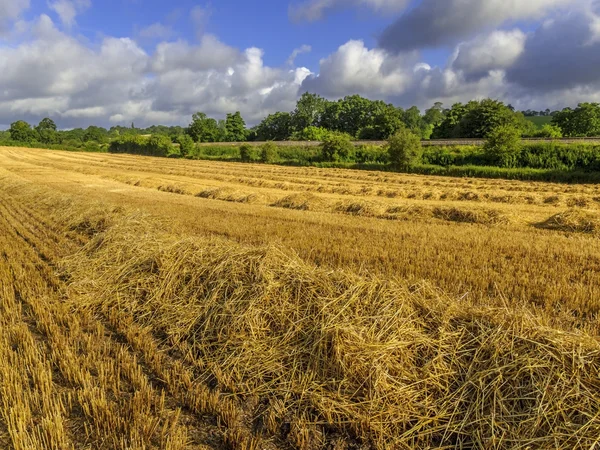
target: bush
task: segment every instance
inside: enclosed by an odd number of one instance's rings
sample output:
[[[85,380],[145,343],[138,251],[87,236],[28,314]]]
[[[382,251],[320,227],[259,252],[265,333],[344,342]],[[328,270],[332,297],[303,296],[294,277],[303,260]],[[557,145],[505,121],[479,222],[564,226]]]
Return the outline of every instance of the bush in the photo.
[[[385,148],[381,146],[364,144],[359,146],[356,150],[355,155],[355,159],[356,163],[363,164],[384,164],[389,162],[389,156]]]
[[[522,146],[521,139],[521,131],[516,127],[509,125],[500,125],[494,129],[488,134],[486,142],[484,146],[484,151],[493,163],[501,167],[513,167],[517,166],[518,161],[521,151]]]
[[[300,131],[293,133],[290,140],[299,141],[324,141],[331,132],[330,130],[320,127],[309,126]]]
[[[269,164],[274,162],[278,156],[278,149],[276,145],[272,142],[267,142],[260,147],[261,153],[261,162]]]
[[[420,137],[405,127],[395,133],[388,141],[388,152],[391,163],[397,167],[408,168],[417,164],[421,161],[422,155],[422,147]]]
[[[175,142],[179,144],[180,152],[181,156],[191,156],[194,152],[195,144],[193,140],[188,134],[182,134],[176,137]]]
[[[352,158],[355,149],[352,143],[349,135],[343,133],[335,132],[325,137],[320,147],[321,149],[321,156],[322,160],[328,162],[347,161]]]
[[[152,135],[148,141],[148,150],[150,155],[155,156],[179,156],[179,149],[173,146],[171,139],[167,136],[161,135]]]
[[[533,136],[539,138],[547,138],[558,139],[563,137],[561,129],[557,125],[545,124],[541,129],[536,131]]]
[[[255,158],[255,151],[253,147],[248,144],[244,144],[239,147],[240,157],[241,161],[244,162],[252,162]]]

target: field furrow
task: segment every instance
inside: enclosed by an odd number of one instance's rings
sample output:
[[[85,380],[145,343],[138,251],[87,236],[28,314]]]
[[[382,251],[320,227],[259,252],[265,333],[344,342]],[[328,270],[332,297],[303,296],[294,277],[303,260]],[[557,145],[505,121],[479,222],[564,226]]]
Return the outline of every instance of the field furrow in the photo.
[[[569,448],[595,449],[600,433],[600,207],[598,186],[451,179],[365,172],[159,159],[119,155],[85,154],[10,148],[0,150],[0,447],[12,449],[250,449]]]

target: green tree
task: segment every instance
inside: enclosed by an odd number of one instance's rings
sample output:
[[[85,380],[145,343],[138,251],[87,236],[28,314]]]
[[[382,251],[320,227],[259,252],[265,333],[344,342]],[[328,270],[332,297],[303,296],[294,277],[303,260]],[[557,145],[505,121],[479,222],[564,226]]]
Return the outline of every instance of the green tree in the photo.
[[[589,137],[600,136],[600,103],[580,103],[576,109],[567,108],[555,114],[552,120],[552,124],[557,126],[561,129],[564,136],[569,137]]]
[[[445,115],[442,102],[436,102],[431,108],[426,111],[423,117],[423,121],[428,125],[433,125],[434,127],[441,123],[444,119]]]
[[[485,138],[493,130],[501,126],[507,125],[519,129],[522,125],[517,115],[501,102],[493,99],[485,99],[481,101],[472,101],[467,104],[467,111],[460,124],[460,136],[466,138]]]
[[[246,124],[239,111],[233,114],[227,114],[225,125],[226,135],[226,140],[230,142],[243,142],[247,140]]]
[[[435,126],[432,136],[433,139],[445,139],[458,138],[460,135],[460,125],[467,112],[467,106],[461,103],[456,103],[446,112],[443,120]]]
[[[95,126],[89,126],[85,131],[82,137],[83,142],[96,141],[94,142],[103,143],[107,140],[108,134],[108,130],[101,127]]]
[[[373,123],[372,128],[374,133],[370,139],[382,140],[386,140],[404,126],[403,121],[403,111],[390,104],[382,107],[378,108],[373,118]]]
[[[344,98],[340,103],[337,117],[338,117],[337,126],[331,129],[348,134],[353,137],[357,137],[360,129],[373,125],[373,114],[374,106],[372,101],[357,95],[352,95]]]
[[[291,120],[291,114],[284,112],[277,112],[266,117],[255,129],[256,135],[256,140],[263,141],[281,141],[289,139],[292,133]]]
[[[316,127],[320,124],[322,116],[326,109],[328,101],[322,97],[316,94],[312,94],[307,92],[302,95],[298,101],[295,109],[291,116],[292,126],[293,130],[297,132],[309,127]]]
[[[11,124],[9,131],[13,141],[28,143],[34,142],[36,137],[36,133],[32,129],[30,124],[24,121],[20,120]]]
[[[487,157],[495,164],[502,167],[516,167],[522,149],[521,132],[516,126],[504,124],[498,126],[489,132],[484,147],[484,151]]]
[[[350,159],[354,152],[354,146],[349,135],[344,133],[336,132],[331,132],[324,140],[321,145],[321,156],[323,161],[333,162],[342,161],[346,161]]]
[[[35,129],[38,135],[39,142],[46,144],[54,144],[58,142],[59,138],[57,131],[57,127],[55,123],[52,119],[48,118],[43,118]]]
[[[395,166],[406,169],[418,164],[421,160],[422,156],[422,146],[420,136],[408,128],[402,128],[395,133],[388,141],[388,152],[391,164]]]
[[[214,119],[208,117],[205,113],[198,112],[193,115],[192,120],[188,128],[187,132],[195,142],[218,142],[219,138],[222,133],[219,128],[218,122]]]

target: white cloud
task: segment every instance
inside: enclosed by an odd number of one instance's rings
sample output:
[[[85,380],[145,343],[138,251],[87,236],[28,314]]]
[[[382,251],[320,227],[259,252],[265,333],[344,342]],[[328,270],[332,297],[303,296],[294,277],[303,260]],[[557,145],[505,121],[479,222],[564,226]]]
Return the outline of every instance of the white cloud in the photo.
[[[56,0],[48,2],[48,7],[58,15],[61,21],[65,26],[70,27],[74,25],[76,16],[91,7],[91,0]]]
[[[212,68],[220,69],[224,69],[230,66],[239,59],[240,53],[238,50],[225,44],[220,41],[213,35],[204,35],[198,45],[194,46],[185,41],[181,40],[174,42],[164,42],[159,44],[152,59],[152,70],[155,72],[166,72],[171,70],[184,68],[192,70],[204,70]]]
[[[307,79],[303,85],[303,90],[316,91],[328,97],[337,97],[357,93],[379,98],[403,92],[412,81],[416,58],[415,54],[407,54],[399,56],[393,56],[380,49],[368,49],[362,41],[352,40],[341,46],[337,51],[321,61],[319,75]]]
[[[456,48],[453,59],[452,67],[457,70],[461,70],[470,76],[479,77],[485,76],[490,70],[506,69],[512,66],[524,51],[527,35],[519,29],[515,29],[511,31],[495,31],[484,36],[480,36],[470,41],[462,43]]]
[[[380,12],[395,12],[400,11],[406,7],[410,0],[306,0],[301,3],[291,5],[289,9],[289,15],[292,20],[297,21],[314,21],[323,18],[326,13],[333,9],[339,9],[351,7],[362,6],[368,7]]]

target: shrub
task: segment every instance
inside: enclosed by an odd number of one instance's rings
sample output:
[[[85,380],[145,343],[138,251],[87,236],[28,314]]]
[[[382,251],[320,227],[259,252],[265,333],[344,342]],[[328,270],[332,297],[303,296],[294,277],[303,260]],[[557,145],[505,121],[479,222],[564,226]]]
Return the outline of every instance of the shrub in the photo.
[[[561,129],[557,125],[546,124],[539,130],[534,133],[534,137],[543,138],[547,138],[558,139],[563,137]]]
[[[391,163],[396,166],[406,168],[411,167],[419,163],[422,157],[422,147],[420,137],[407,128],[402,128],[395,133],[388,141],[388,152]]]
[[[385,148],[381,146],[371,145],[366,145],[364,144],[359,146],[356,150],[355,155],[355,161],[360,164],[369,164],[371,163],[379,164],[389,163],[389,157],[387,152]]]
[[[193,140],[188,134],[182,134],[176,137],[175,142],[179,144],[181,156],[191,156],[194,152],[195,144]]]
[[[95,141],[89,141],[84,144],[84,145],[83,149],[88,152],[98,152],[102,151],[102,149],[99,143]]]
[[[354,152],[354,146],[351,141],[350,136],[344,133],[334,132],[325,137],[321,145],[321,157],[323,161],[329,162],[346,161],[350,159]]]
[[[309,126],[300,131],[293,133],[290,140],[301,141],[324,141],[331,132],[327,129],[320,127]]]
[[[278,156],[278,149],[276,145],[272,142],[267,142],[260,147],[261,153],[260,158],[261,162],[269,164],[274,162]]]
[[[516,167],[521,151],[521,131],[516,127],[509,125],[500,125],[494,129],[488,134],[486,142],[484,146],[484,151],[493,163],[501,167]]]
[[[244,144],[239,147],[240,157],[241,161],[244,162],[250,162],[254,160],[255,158],[255,153],[254,149],[251,145],[247,144]]]
[[[153,135],[149,138],[147,146],[149,154],[153,156],[179,156],[179,149],[173,146],[171,139],[167,136],[161,135]]]

